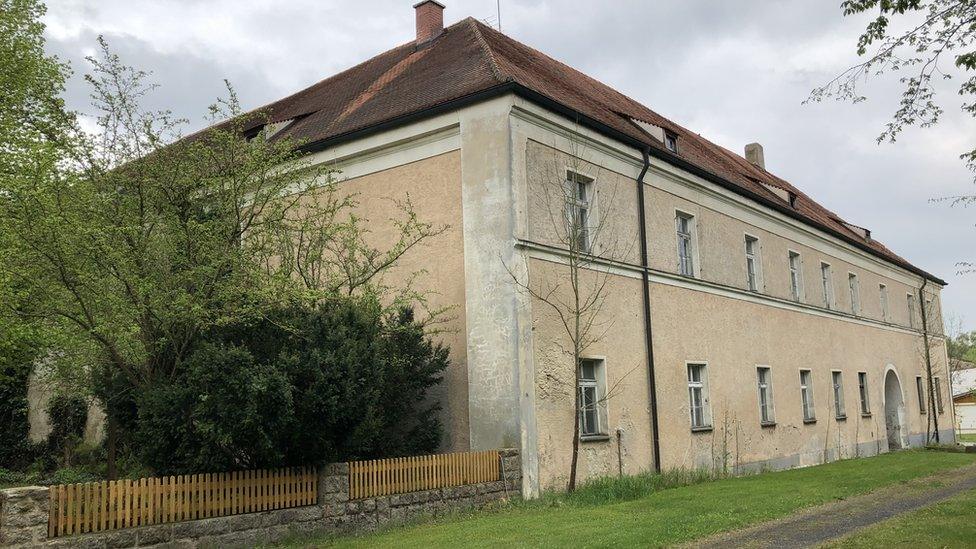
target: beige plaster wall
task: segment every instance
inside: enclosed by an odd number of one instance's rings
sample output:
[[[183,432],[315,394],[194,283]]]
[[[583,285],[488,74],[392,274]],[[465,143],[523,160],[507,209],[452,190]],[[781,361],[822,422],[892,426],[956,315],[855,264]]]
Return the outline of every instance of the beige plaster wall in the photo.
[[[652,276],[652,308],[662,467],[734,465],[791,460],[795,466],[823,461],[826,447],[829,460],[863,453],[874,440],[874,452],[887,449],[884,412],[884,373],[889,364],[900,376],[908,434],[925,433],[927,417],[919,413],[914,376],[924,375],[921,338],[908,330],[906,293],[919,291],[914,275],[870,260],[854,265],[829,252],[830,243],[814,248],[740,220],[733,204],[723,211],[703,206],[706,202],[694,188],[681,196],[665,190],[674,186],[652,171],[645,187],[648,243]],[[527,217],[525,237],[529,244],[558,248],[544,188],[571,166],[594,178],[601,198],[612,194],[613,212],[620,214],[608,222],[620,240],[637,239],[636,184],[633,178],[601,166],[599,155],[582,153],[585,161],[573,160],[569,153],[530,139],[526,144]],[[571,393],[554,393],[552,389],[572,377],[557,319],[536,301],[532,306],[541,485],[558,488],[568,473],[573,423]],[[606,348],[592,353],[608,355],[608,375],[618,375],[617,363],[634,364],[644,360],[638,247],[612,258],[623,263],[608,286],[608,311],[619,319],[605,341]],[[689,417],[686,361],[707,361],[714,429],[692,434]],[[674,218],[676,209],[696,216],[699,277],[707,283],[670,276],[678,272]],[[639,384],[628,378],[628,393],[609,401],[611,431],[622,414],[648,418],[647,377],[643,372]],[[630,472],[651,467],[649,418],[635,429],[626,428],[624,470]],[[580,477],[616,473],[615,439],[601,444],[583,445]],[[760,428],[756,381],[756,365],[772,367],[777,425]],[[760,238],[763,285],[757,295],[748,291],[744,247],[745,233]],[[799,368],[812,370],[818,422],[804,425],[800,413]],[[553,251],[534,250],[530,270],[531,278],[565,277],[565,269]],[[800,305],[791,307],[788,250],[799,251],[803,260],[803,294]],[[831,370],[842,370],[847,419],[838,421],[832,411]],[[820,260],[832,264],[834,304],[830,311],[824,308],[820,286]],[[867,372],[872,415],[859,414],[858,371]],[[847,272],[858,274],[861,306],[857,314],[852,314]],[[937,285],[925,288],[933,300],[929,318],[937,332],[942,320]],[[946,391],[944,356],[933,341],[933,370]],[[889,320],[882,323],[878,284],[888,287]],[[941,429],[951,428],[950,406],[939,416]]]
[[[879,285],[883,283],[887,286],[889,309],[888,323],[909,327],[907,298],[908,292],[916,296],[916,326],[921,327],[920,309],[917,295],[920,278],[915,286],[910,286],[881,272],[853,265],[837,257],[741,221],[725,213],[708,208],[654,186],[656,177],[651,175],[645,196],[650,268],[660,271],[678,273],[675,227],[676,209],[695,216],[697,233],[696,246],[699,274],[702,279],[738,289],[748,289],[745,255],[745,235],[750,235],[759,239],[762,282],[759,293],[782,299],[792,300],[789,266],[789,251],[800,253],[802,270],[801,303],[824,308],[820,266],[822,261],[831,265],[834,299],[830,310],[853,315],[847,273],[857,274],[859,284],[860,308],[855,316],[883,321]],[[939,289],[931,284],[925,290],[934,299],[929,311],[932,332],[941,332],[942,327]]]
[[[525,174],[527,181],[526,195],[529,206],[526,232],[529,240],[550,246],[565,247],[566,239],[564,190],[568,171],[582,174],[594,180],[595,195],[590,212],[593,253],[599,256],[633,264],[639,263],[639,250],[637,211],[637,191],[634,181],[620,174],[585,160],[586,150],[577,151],[584,158],[575,158],[546,145],[530,140],[526,144],[526,162],[529,167]]]
[[[445,436],[441,446],[447,451],[468,450],[468,398],[466,348],[464,320],[464,267],[462,233],[460,152],[454,151],[354,178],[344,180],[340,174],[339,192],[356,194],[359,205],[356,213],[368,220],[369,242],[382,250],[388,249],[400,234],[390,219],[403,219],[394,201],[409,198],[420,220],[448,228],[441,234],[433,237],[403,255],[392,269],[385,274],[382,283],[394,287],[402,287],[412,280],[414,289],[429,293],[428,305],[431,310],[450,307],[440,328],[445,330],[435,337],[450,347],[451,364],[442,383],[432,396],[442,401]],[[422,317],[424,311],[417,311],[418,317]]]
[[[584,357],[604,359],[609,397],[606,402],[609,440],[581,442],[578,470],[578,480],[622,473],[633,474],[649,469],[652,464],[647,366],[643,332],[644,327],[640,280],[611,275],[603,293],[607,297],[595,318],[593,334],[598,338],[582,352]],[[532,304],[533,316],[533,343],[536,378],[536,414],[539,437],[538,445],[540,476],[543,489],[563,489],[569,476],[574,419],[574,387],[572,343],[555,310],[535,299]],[[568,283],[569,266],[533,258],[529,263],[530,284],[553,289],[552,296],[567,299],[572,295]],[[601,284],[606,275],[584,270],[581,274],[581,286],[587,296]]]
[[[652,286],[655,367],[661,402],[659,406],[663,468],[693,464],[707,467],[728,453],[729,464],[743,464],[799,454],[800,465],[822,462],[824,448],[841,448],[840,457],[854,457],[854,444],[880,439],[881,449],[887,449],[884,412],[884,374],[890,364],[900,378],[909,433],[925,433],[926,416],[920,414],[914,376],[925,374],[919,338],[912,334],[779,309],[684,288],[656,284]],[[706,361],[714,431],[694,434],[690,429],[686,362]],[[756,365],[768,365],[772,372],[776,427],[760,427],[756,375]],[[817,423],[804,425],[800,401],[799,369],[812,370]],[[842,371],[847,420],[837,421],[834,416],[830,371]],[[868,373],[871,417],[860,416],[857,374],[860,370]],[[948,405],[939,417],[943,429],[952,428]],[[941,357],[935,356],[934,372],[945,371]],[[943,379],[943,400],[949,398]]]

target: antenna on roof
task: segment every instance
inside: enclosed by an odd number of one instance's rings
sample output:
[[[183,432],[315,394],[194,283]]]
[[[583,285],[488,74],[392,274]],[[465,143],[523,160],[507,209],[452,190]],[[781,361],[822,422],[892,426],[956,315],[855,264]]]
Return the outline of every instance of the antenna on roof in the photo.
[[[502,28],[501,23],[500,4],[501,0],[496,0],[497,23],[497,24],[499,32],[501,32]]]

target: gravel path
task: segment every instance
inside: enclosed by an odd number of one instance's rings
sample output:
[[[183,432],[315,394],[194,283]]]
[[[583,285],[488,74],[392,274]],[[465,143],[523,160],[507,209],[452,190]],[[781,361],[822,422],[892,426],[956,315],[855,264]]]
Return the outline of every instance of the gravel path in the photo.
[[[961,468],[874,491],[864,495],[811,508],[782,519],[700,540],[687,546],[709,548],[746,547],[754,548],[813,547],[897,515],[931,505],[976,487],[976,465]]]

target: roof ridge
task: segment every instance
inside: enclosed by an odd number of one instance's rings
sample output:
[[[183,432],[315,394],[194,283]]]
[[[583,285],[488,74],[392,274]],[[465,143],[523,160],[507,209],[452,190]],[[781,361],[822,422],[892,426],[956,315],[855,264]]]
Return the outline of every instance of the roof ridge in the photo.
[[[492,73],[499,82],[507,82],[512,80],[511,76],[503,73],[495,58],[494,53],[481,31],[480,26],[480,22],[470,16],[461,21],[468,23],[488,60],[488,63]]]

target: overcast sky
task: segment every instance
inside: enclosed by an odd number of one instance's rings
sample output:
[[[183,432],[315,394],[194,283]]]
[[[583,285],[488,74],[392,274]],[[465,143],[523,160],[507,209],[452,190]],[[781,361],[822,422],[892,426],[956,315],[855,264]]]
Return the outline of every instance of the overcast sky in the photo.
[[[930,203],[931,198],[975,192],[972,175],[958,157],[976,142],[976,122],[962,114],[951,82],[942,95],[947,114],[937,128],[908,130],[895,145],[877,145],[874,140],[897,105],[899,86],[891,78],[868,86],[870,101],[854,106],[842,102],[801,106],[809,91],[856,61],[854,45],[865,19],[843,19],[837,1],[722,2],[699,0],[501,0],[502,31],[620,90],[667,117],[740,154],[745,144],[756,140],[764,145],[767,169],[788,180],[850,222],[870,228],[873,235],[903,257],[950,282],[943,296],[947,315],[976,330],[976,275],[956,275],[958,260],[976,260],[976,211]],[[69,107],[88,111],[88,94],[80,75],[100,33],[129,64],[151,71],[161,87],[154,102],[192,120],[190,129],[201,127],[207,106],[221,93],[225,77],[233,83],[245,108],[258,107],[414,38],[413,0],[291,0],[285,3],[263,0],[50,0],[46,20],[49,51],[70,62],[77,72],[66,91]],[[441,0],[447,5],[446,25],[469,16],[497,25],[496,0]]]

